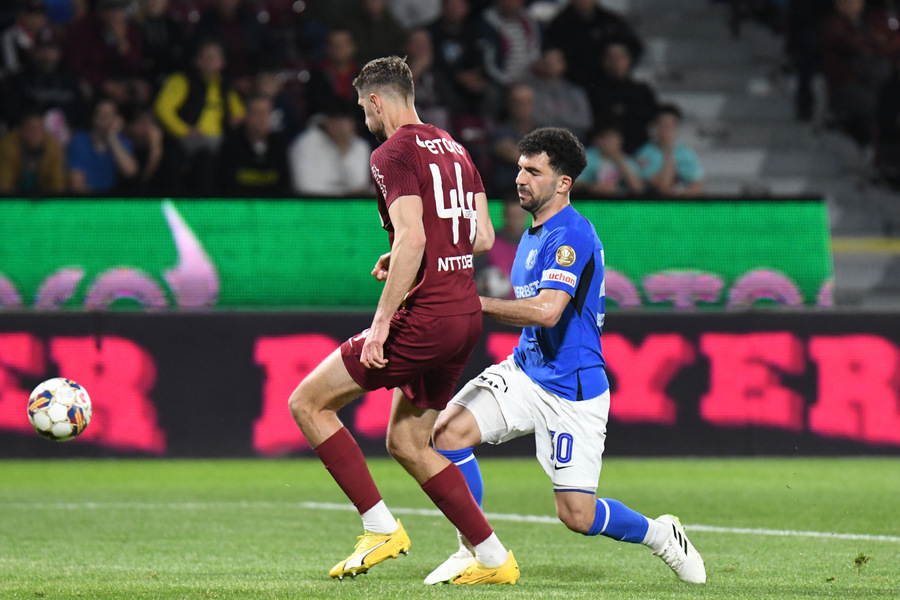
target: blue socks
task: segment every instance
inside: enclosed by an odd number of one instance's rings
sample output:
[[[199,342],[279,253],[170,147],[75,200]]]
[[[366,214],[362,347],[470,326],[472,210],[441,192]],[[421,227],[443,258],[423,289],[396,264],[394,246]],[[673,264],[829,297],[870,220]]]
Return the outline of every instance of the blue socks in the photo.
[[[473,496],[480,508],[482,504],[483,490],[483,483],[480,469],[472,448],[467,448],[460,450],[437,450],[437,452],[452,462],[460,469]]]
[[[591,528],[585,535],[592,536],[600,534],[621,541],[636,543],[642,543],[649,529],[649,523],[647,518],[627,507],[620,502],[612,499],[602,499],[598,498],[594,522]]]
[[[647,518],[614,499],[602,499],[598,498],[593,525],[585,535],[591,536],[602,535],[621,541],[636,543],[642,543],[648,533],[649,523]],[[437,450],[437,452],[452,462],[460,469],[473,496],[481,508],[483,495],[483,483],[480,469],[471,447],[460,450]]]

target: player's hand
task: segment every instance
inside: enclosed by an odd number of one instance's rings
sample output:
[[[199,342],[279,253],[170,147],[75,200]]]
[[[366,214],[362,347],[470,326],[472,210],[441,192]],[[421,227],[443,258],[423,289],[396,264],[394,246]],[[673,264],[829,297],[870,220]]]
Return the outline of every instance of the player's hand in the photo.
[[[390,260],[390,251],[380,256],[376,263],[376,264],[371,273],[377,280],[382,282],[387,279]]]
[[[384,358],[384,343],[386,340],[389,329],[388,327],[380,327],[373,325],[367,333],[361,353],[360,361],[367,369],[382,369],[387,365],[388,360]]]

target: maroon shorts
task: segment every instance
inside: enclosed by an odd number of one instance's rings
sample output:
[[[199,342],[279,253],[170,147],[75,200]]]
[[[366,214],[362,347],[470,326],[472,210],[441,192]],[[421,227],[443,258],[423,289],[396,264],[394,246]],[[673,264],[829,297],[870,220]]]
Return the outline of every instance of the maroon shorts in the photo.
[[[368,369],[360,361],[366,331],[341,344],[341,353],[344,364],[354,381],[367,390],[400,388],[415,407],[443,410],[451,398],[459,378],[480,336],[482,328],[482,316],[480,312],[465,315],[443,316],[422,315],[401,308],[392,318],[388,337],[384,346],[384,356],[389,362],[383,369]]]

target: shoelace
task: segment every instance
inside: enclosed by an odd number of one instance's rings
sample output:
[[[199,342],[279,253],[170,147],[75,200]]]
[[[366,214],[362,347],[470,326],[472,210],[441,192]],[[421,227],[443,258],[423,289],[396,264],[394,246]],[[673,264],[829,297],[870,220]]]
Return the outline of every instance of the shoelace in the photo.
[[[680,546],[670,538],[663,549],[661,555],[663,559],[671,568],[675,569],[679,568],[684,564],[686,556],[684,554]]]

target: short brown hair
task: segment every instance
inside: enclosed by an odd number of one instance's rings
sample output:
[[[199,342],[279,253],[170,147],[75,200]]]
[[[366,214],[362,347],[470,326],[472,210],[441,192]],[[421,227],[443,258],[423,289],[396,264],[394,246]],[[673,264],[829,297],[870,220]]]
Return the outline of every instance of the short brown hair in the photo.
[[[354,80],[353,85],[358,92],[364,92],[375,89],[388,89],[407,101],[414,98],[414,86],[412,73],[405,59],[397,56],[390,56],[372,60],[365,65]]]

